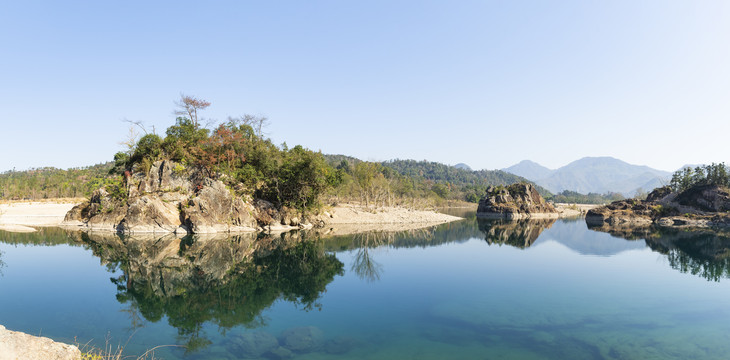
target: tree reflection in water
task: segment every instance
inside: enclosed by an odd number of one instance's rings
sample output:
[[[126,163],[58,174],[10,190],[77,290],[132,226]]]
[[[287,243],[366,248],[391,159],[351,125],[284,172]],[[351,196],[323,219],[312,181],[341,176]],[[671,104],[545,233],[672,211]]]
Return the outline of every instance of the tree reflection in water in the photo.
[[[3,274],[2,270],[5,266],[5,264],[2,259],[3,255],[3,253],[0,249],[0,276],[4,275]]]
[[[613,226],[605,224],[600,226],[589,225],[589,229],[602,232],[607,232],[613,236],[630,240],[643,239],[649,248],[656,252],[666,255],[669,264],[672,268],[684,273],[688,273],[712,281],[719,281],[724,278],[730,278],[730,233],[725,230],[717,230],[702,228],[676,228],[652,226],[637,227],[625,226]]]
[[[393,243],[395,237],[393,233],[372,231],[353,235],[353,243],[356,244],[357,248],[351,269],[359,278],[371,282],[380,280],[383,270],[383,266],[371,257],[370,250],[382,246]]]
[[[237,325],[253,328],[267,324],[261,313],[278,299],[285,299],[306,311],[322,307],[317,301],[335,275],[343,275],[343,264],[332,254],[325,252],[321,242],[307,239],[296,232],[276,236],[245,236],[177,239],[173,236],[158,238],[140,238],[113,236],[82,235],[97,256],[105,262],[109,270],[120,269],[124,274],[111,280],[117,287],[117,300],[129,306],[126,311],[129,315],[132,329],[143,326],[144,320],[156,322],[167,316],[169,324],[178,330],[179,339],[190,352],[210,344],[203,331],[203,325],[208,322],[216,324],[222,333]]]

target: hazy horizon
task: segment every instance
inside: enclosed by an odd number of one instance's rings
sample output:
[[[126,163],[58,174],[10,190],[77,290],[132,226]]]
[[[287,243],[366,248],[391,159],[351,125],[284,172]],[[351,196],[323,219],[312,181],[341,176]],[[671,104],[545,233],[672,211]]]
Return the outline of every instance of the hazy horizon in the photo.
[[[552,3],[518,1],[390,2],[345,3],[332,1],[262,3],[256,2],[217,2],[209,5],[190,2],[10,2],[0,12],[0,40],[4,49],[0,105],[8,111],[2,129],[0,172],[48,166],[63,168],[87,166],[112,160],[130,125],[122,120],[141,121],[160,133],[174,122],[174,102],[183,92],[212,102],[203,115],[219,122],[243,114],[265,115],[272,121],[267,133],[276,144],[301,145],[324,153],[350,155],[364,160],[415,159],[451,164],[465,163],[474,169],[503,169],[527,158],[553,170],[585,156],[607,156],[669,172],[685,165],[730,160],[730,149],[718,135],[730,131],[730,70],[730,4],[723,2],[643,1],[594,2],[577,0]]]

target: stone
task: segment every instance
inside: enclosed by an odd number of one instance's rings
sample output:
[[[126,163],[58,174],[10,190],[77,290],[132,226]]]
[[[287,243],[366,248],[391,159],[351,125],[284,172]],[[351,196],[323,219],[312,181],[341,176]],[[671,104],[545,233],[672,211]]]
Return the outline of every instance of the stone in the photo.
[[[294,353],[290,350],[286,348],[279,346],[279,347],[273,350],[269,351],[266,355],[268,358],[276,360],[281,359],[288,359],[293,357]]]
[[[187,169],[180,164],[171,161],[164,160],[153,163],[147,172],[140,172],[125,176],[126,198],[113,197],[104,187],[93,192],[90,200],[73,208],[67,214],[62,225],[69,226],[81,226],[91,230],[112,231],[128,234],[151,233],[179,233],[254,232],[258,227],[254,208],[250,200],[237,196],[221,181],[205,176],[201,170]]]
[[[77,360],[81,358],[81,351],[75,346],[57,342],[45,337],[38,337],[26,334],[21,332],[11,331],[0,325],[0,360],[15,360],[19,359],[28,360]]]
[[[487,190],[485,197],[480,200],[477,211],[477,216],[482,217],[505,218],[510,220],[532,218],[555,218],[559,217],[558,211],[550,204],[545,201],[532,184],[526,183],[519,183],[510,185],[506,187],[501,186],[495,187],[490,186]]]
[[[231,352],[238,356],[245,358],[259,358],[264,354],[278,348],[279,346],[278,340],[272,335],[263,331],[259,331],[257,332],[248,332],[241,334],[233,335],[230,340],[231,344],[230,348]]]
[[[349,337],[340,336],[333,339],[328,340],[324,345],[324,352],[329,354],[340,355],[347,353],[354,349],[358,345],[358,341],[356,339]]]
[[[304,353],[315,351],[323,344],[324,338],[322,331],[316,327],[312,326],[305,327],[299,327],[286,330],[281,334],[281,339],[284,347],[295,352]]]

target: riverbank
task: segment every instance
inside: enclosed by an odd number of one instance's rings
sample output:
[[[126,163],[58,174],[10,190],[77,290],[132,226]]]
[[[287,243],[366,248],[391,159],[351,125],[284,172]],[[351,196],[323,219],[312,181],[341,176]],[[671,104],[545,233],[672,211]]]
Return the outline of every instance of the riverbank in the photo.
[[[387,207],[375,209],[346,204],[330,208],[325,212],[329,215],[323,217],[324,225],[332,227],[355,227],[359,225],[368,225],[373,226],[382,225],[386,227],[393,225],[399,229],[413,229],[431,226],[463,219],[459,217],[428,210],[415,210],[399,207]],[[7,202],[0,205],[0,230],[15,232],[31,232],[36,231],[35,227],[60,226],[67,212],[76,205],[80,203],[85,199],[61,199],[55,200],[29,202],[25,201]]]
[[[76,205],[82,202],[85,199],[75,198],[69,198],[67,199],[54,199],[42,201],[7,201],[0,204],[0,230],[15,232],[32,232],[36,231],[35,227],[59,226],[63,220],[67,212]]]

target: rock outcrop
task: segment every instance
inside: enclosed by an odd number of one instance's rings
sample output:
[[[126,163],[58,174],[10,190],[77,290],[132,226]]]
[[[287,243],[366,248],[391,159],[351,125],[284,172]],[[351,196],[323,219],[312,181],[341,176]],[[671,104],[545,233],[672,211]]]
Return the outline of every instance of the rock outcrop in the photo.
[[[646,226],[654,224],[661,226],[682,227],[697,227],[730,226],[730,194],[726,188],[713,185],[703,185],[692,187],[680,193],[674,192],[667,186],[655,189],[648,195],[646,200],[630,199],[617,201],[610,204],[589,210],[586,216],[586,223],[594,228],[624,226]]]
[[[537,191],[534,186],[530,184],[521,183],[507,186],[489,187],[484,198],[480,200],[477,211],[477,217],[496,218],[505,218],[510,220],[534,218],[555,218],[559,217],[559,213],[551,204],[547,203]]]
[[[221,181],[206,176],[202,170],[190,169],[171,161],[164,160],[155,162],[147,172],[139,172],[125,176],[124,184],[104,187],[94,192],[89,201],[76,206],[67,213],[62,225],[69,226],[80,226],[89,230],[108,231],[130,234],[149,233],[155,234],[172,233],[182,234],[191,233],[231,233],[252,232],[260,230],[284,230],[311,227],[296,211],[285,209],[284,216],[271,203],[261,206],[254,206],[254,201],[248,196],[239,196]]]
[[[11,331],[0,325],[0,360],[15,360],[19,359],[28,360],[77,360],[81,358],[81,351],[75,346],[57,342],[45,337],[38,337],[27,334],[21,332]]]

